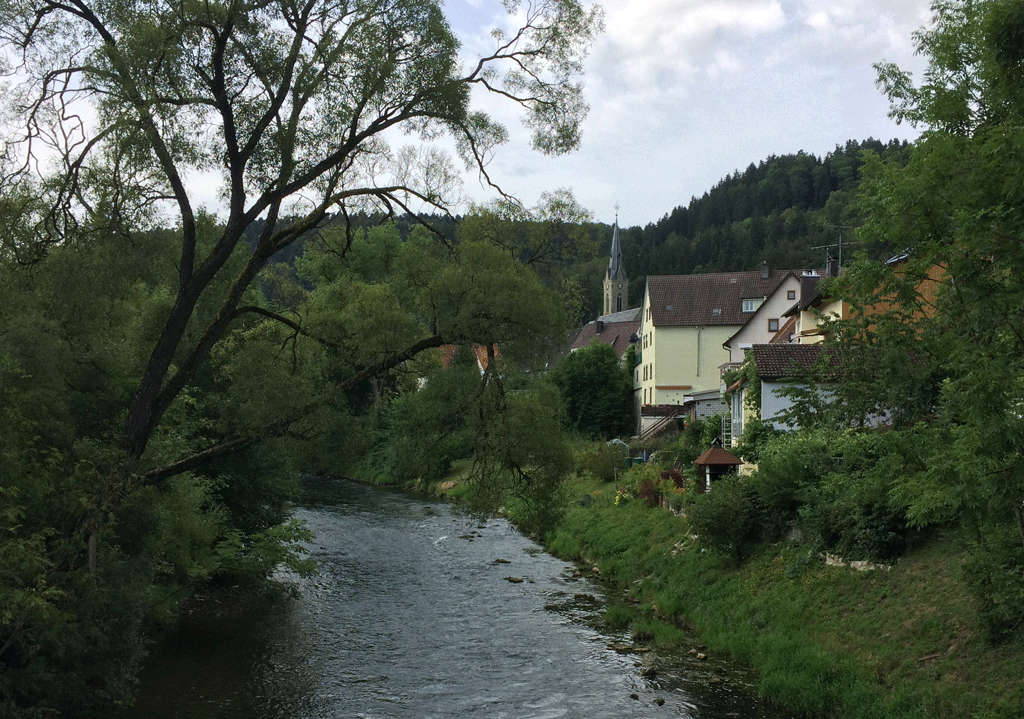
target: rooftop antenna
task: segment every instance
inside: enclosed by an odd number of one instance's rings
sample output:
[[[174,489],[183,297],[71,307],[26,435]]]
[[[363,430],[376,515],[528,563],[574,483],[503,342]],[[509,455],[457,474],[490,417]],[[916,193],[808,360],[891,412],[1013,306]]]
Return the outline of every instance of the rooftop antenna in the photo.
[[[826,249],[826,266],[831,257],[829,252],[830,248],[838,246],[838,259],[839,267],[842,268],[843,264],[843,260],[842,256],[843,250],[843,229],[854,229],[854,226],[840,225],[824,223],[824,227],[839,229],[839,238],[838,243],[812,247],[811,249]]]

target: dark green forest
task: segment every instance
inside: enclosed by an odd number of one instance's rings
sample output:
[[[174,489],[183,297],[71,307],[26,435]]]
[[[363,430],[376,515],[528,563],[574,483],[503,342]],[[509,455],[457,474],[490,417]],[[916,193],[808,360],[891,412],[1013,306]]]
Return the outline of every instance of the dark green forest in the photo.
[[[853,201],[860,181],[865,151],[871,151],[884,160],[905,165],[912,149],[906,141],[881,142],[870,138],[862,141],[850,140],[821,158],[802,152],[793,155],[771,156],[725,177],[711,189],[646,226],[623,228],[621,235],[626,267],[631,279],[631,306],[638,306],[642,298],[644,276],[655,274],[683,274],[753,270],[765,262],[776,269],[798,269],[824,266],[826,248],[839,260],[840,243],[845,257],[851,259],[856,248],[855,231],[864,221]]]

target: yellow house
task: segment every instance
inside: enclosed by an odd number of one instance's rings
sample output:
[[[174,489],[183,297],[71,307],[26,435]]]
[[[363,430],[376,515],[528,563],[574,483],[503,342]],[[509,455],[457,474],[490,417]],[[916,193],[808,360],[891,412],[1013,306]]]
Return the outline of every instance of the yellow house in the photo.
[[[741,329],[791,273],[787,271],[772,271],[765,267],[758,271],[693,275],[648,276],[641,311],[636,365],[634,369],[634,391],[640,433],[664,415],[665,408],[682,407],[685,397],[696,392],[718,389],[721,381],[719,367],[730,360],[729,352],[723,345]]]

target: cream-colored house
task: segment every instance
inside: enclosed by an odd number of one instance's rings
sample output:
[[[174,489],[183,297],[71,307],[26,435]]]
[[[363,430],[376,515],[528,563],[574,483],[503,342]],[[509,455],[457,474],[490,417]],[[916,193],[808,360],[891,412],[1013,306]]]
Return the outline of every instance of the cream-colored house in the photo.
[[[730,360],[730,353],[724,346],[757,312],[783,281],[793,276],[790,271],[773,271],[766,267],[758,271],[694,275],[648,276],[640,314],[639,341],[637,345],[637,363],[634,369],[634,387],[641,433],[663,416],[665,407],[682,406],[687,396],[702,391],[718,389],[720,385],[720,366]]]
[[[827,334],[825,322],[849,317],[849,307],[841,300],[821,294],[819,284],[822,278],[816,273],[805,273],[799,278],[800,286],[798,295],[799,301],[783,314],[788,319],[792,319],[794,323],[792,330],[793,334],[789,341],[794,344],[815,344],[823,342]]]
[[[799,298],[801,277],[796,273],[791,271],[786,273],[773,293],[758,307],[745,324],[726,341],[725,347],[729,354],[728,363],[738,365],[744,361],[746,351],[755,345],[769,343],[785,323],[785,315],[792,308]]]

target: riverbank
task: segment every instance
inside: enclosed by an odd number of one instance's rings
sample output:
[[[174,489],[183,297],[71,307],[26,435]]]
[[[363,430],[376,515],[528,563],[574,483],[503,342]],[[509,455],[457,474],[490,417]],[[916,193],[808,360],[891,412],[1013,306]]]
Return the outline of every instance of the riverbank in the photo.
[[[766,699],[798,716],[861,719],[1017,718],[1024,715],[1024,687],[1021,680],[1024,652],[1020,646],[989,647],[975,632],[975,617],[960,576],[961,543],[955,533],[935,537],[887,570],[858,571],[829,565],[808,549],[783,543],[762,546],[741,564],[702,549],[688,530],[685,518],[634,499],[617,503],[614,484],[576,478],[567,487],[572,500],[560,527],[547,538],[547,549],[558,557],[597,566],[603,579],[621,589],[622,603],[608,608],[608,621],[629,624],[631,630],[665,646],[686,647],[697,637],[711,653],[725,653],[752,666],[759,676],[760,691]]]

